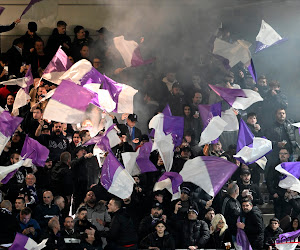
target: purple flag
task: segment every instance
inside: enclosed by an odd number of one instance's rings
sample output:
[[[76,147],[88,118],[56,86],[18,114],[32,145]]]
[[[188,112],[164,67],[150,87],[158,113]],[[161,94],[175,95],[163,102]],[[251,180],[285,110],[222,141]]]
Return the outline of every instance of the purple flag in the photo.
[[[244,121],[243,119],[240,119],[239,129],[237,145],[236,152],[238,153],[244,146],[248,146],[248,145],[252,144],[254,136],[251,131],[247,125]]]
[[[4,136],[9,137],[13,134],[21,122],[22,122],[23,118],[19,117],[11,116],[11,114],[7,111],[2,111],[4,112],[0,113],[0,134],[1,132]]]
[[[21,15],[20,18],[25,14],[26,14],[31,7],[35,4],[43,0],[31,0],[30,2],[24,10]]]
[[[300,233],[300,229],[298,230],[281,234],[279,236],[276,240],[275,244],[276,248],[277,249],[281,250],[288,249],[286,250],[296,249],[297,245],[299,241],[299,240],[296,239],[299,237]]]
[[[25,235],[21,234],[22,233],[17,233],[14,240],[13,244],[8,248],[11,250],[21,250],[38,249],[44,249],[42,248],[46,247],[46,243],[48,240],[49,239],[45,239],[40,243],[38,244],[33,240]]]
[[[44,71],[43,74],[54,72],[64,72],[68,70],[72,65],[72,64],[68,57],[65,53],[61,48],[61,46],[60,46],[50,62]]]
[[[139,148],[139,154],[136,159],[136,162],[141,171],[141,173],[158,171],[157,170],[157,169],[153,163],[149,160],[150,154],[152,150],[152,142],[147,142]]]
[[[112,99],[116,104],[115,112],[116,111],[117,111],[118,106],[118,102],[119,96],[122,90],[122,86],[118,85],[115,81],[104,75],[105,79],[103,82],[103,86],[102,84],[103,89],[107,90],[109,93]]]
[[[27,158],[32,159],[32,162],[34,165],[43,167],[49,155],[49,149],[42,145],[37,141],[31,138],[27,135],[25,139],[21,153],[21,156]]]
[[[2,14],[5,9],[4,7],[0,6],[0,16]]]
[[[300,162],[285,162],[281,163],[282,168],[284,169],[294,176],[298,179],[300,178]]]
[[[31,70],[31,65],[30,65],[28,70],[25,76],[25,80],[27,85],[28,86],[24,88],[25,93],[28,94],[29,94],[29,89],[30,87],[34,82],[33,76]]]
[[[251,57],[251,61],[249,67],[248,65],[248,69],[254,81],[257,82],[257,77],[254,65],[252,58]]]
[[[172,116],[172,113],[169,105],[168,103],[162,112],[163,114],[168,116]]]
[[[241,250],[252,250],[252,248],[246,234],[243,230],[238,228],[237,231],[236,239],[236,243],[240,248],[241,246]],[[240,216],[237,221],[238,222],[240,222]]]
[[[101,84],[101,83],[105,82],[106,79],[104,75],[103,75],[93,67],[93,68],[84,75],[80,80],[80,82],[82,86],[86,84],[93,83],[97,83]]]
[[[285,162],[276,166],[275,169],[276,170],[285,176],[279,181],[279,187],[286,189],[290,189],[294,191],[300,192],[300,183],[299,179],[300,175],[300,162]]]
[[[131,64],[132,67],[136,67],[152,63],[153,62],[157,59],[156,58],[152,58],[150,59],[144,60],[141,55],[140,49],[139,47],[135,49],[132,55]]]
[[[159,179],[157,183],[161,182],[167,179],[168,177],[171,181],[172,185],[172,190],[173,194],[174,194],[179,192],[179,188],[183,181],[182,176],[179,174],[175,172],[165,172]]]
[[[225,100],[228,104],[232,106],[235,101],[237,97],[247,97],[242,89],[233,89],[221,87],[209,84],[209,86],[214,92]]]

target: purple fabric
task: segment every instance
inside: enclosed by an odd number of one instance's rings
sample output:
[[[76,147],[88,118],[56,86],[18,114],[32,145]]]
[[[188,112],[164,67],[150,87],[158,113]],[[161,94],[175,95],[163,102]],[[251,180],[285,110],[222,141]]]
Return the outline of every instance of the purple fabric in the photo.
[[[26,81],[27,87],[24,88],[25,93],[28,94],[29,94],[29,89],[30,87],[34,82],[33,76],[31,70],[31,65],[30,65],[28,70],[25,76],[25,78],[29,79]]]
[[[252,248],[246,234],[243,230],[238,228],[237,230],[236,241],[237,245],[242,247],[243,250],[252,250]],[[240,218],[239,216],[237,222],[240,222]]]
[[[110,151],[106,157],[103,164],[101,172],[101,177],[100,179],[102,184],[104,188],[108,190],[112,184],[113,183],[113,179],[115,174],[119,167],[120,168],[124,169],[124,168],[111,151]]]
[[[300,233],[300,228],[299,230],[285,233],[279,235],[277,239],[276,238],[276,242],[277,244],[291,242],[296,242],[295,239],[299,237]]]
[[[266,45],[259,41],[256,41],[256,48],[255,53],[259,52],[265,49],[274,45],[279,44],[288,40],[287,38],[284,38],[280,40],[271,45]]]
[[[218,157],[212,156],[201,156],[201,158],[204,162],[206,166],[208,173],[210,177],[214,192],[216,196],[223,186],[228,180],[236,170],[238,167],[237,165],[226,160]]]
[[[4,136],[8,137],[12,136],[15,131],[21,122],[22,122],[23,118],[14,116],[10,116],[12,115],[7,111],[2,111],[4,112],[0,113],[0,131]]]
[[[230,70],[231,68],[229,62],[229,60],[228,59],[223,57],[219,55],[213,54],[214,57],[222,62],[223,65],[226,70]]]
[[[150,133],[149,132],[149,137],[155,138],[154,137],[155,133],[155,129],[152,129]],[[300,133],[300,128],[299,130],[299,135]]]
[[[179,116],[166,116],[165,114],[164,119],[163,126],[163,130],[166,135],[171,134],[173,139],[174,146],[176,147],[181,145],[183,137],[184,129],[184,118]]]
[[[0,16],[2,14],[5,9],[4,7],[0,6]]]
[[[105,78],[102,85],[103,89],[108,90],[109,93],[111,97],[116,104],[116,107],[114,111],[117,112],[118,106],[118,99],[120,94],[122,90],[122,86],[118,85],[115,81],[104,75],[104,79]]]
[[[248,67],[248,69],[254,81],[257,82],[257,77],[254,65],[252,58],[250,64]]]
[[[12,250],[19,250],[26,249],[24,248],[27,243],[27,242],[29,238],[26,236],[20,233],[17,233],[14,240],[13,244],[11,245],[9,249]]]
[[[31,0],[30,2],[24,10],[21,15],[20,18],[25,14],[27,13],[27,12],[34,4],[39,2],[43,0]]]
[[[172,190],[173,194],[178,193],[179,191],[179,186],[182,184],[183,180],[181,175],[175,172],[166,172],[159,178],[158,182],[162,181],[168,178],[170,178],[172,185]]]
[[[49,149],[42,145],[37,141],[31,138],[27,135],[26,136],[21,153],[21,156],[27,158],[32,159],[32,162],[34,165],[44,167],[46,161],[49,155]]]
[[[59,48],[54,56],[44,71],[43,74],[54,72],[64,72],[68,70],[72,65],[72,64],[68,57],[63,50],[62,50],[60,46]]]
[[[13,171],[8,174],[7,175],[5,178],[1,180],[2,185],[3,184],[7,184],[8,182],[18,170],[19,169],[17,169]]]
[[[162,112],[163,114],[168,116],[172,116],[172,113],[169,105],[168,103]]]
[[[132,67],[136,67],[152,63],[153,62],[157,59],[153,58],[147,60],[143,60],[142,56],[141,55],[139,47],[138,47],[134,50],[131,61],[131,65]]]
[[[85,111],[87,107],[93,98],[94,96],[91,92],[81,86],[78,85],[73,82],[65,80],[63,80],[56,90],[52,97],[52,99],[53,99],[61,103],[73,108],[81,111]]]
[[[244,121],[243,119],[240,120],[239,129],[238,138],[236,152],[239,152],[244,146],[248,146],[248,145],[253,143],[254,134],[253,136],[253,134],[247,125]]]
[[[90,71],[85,74],[80,80],[80,82],[82,86],[86,84],[93,83],[98,83],[100,84],[104,82],[105,80],[105,79],[104,75],[103,75],[93,67]]]
[[[235,89],[225,88],[209,84],[209,86],[215,93],[221,97],[231,106],[232,106],[237,97],[247,97],[242,89]]]
[[[210,121],[214,116],[221,116],[221,112],[222,108],[221,102],[219,102],[212,105],[198,105],[198,109],[200,114],[203,126],[203,130],[206,128]]]
[[[300,162],[283,162],[282,164],[281,162],[281,167],[286,170],[286,171],[290,173],[298,179],[300,178]]]
[[[137,158],[136,157],[136,162],[138,166],[140,169],[141,173],[158,171],[157,170],[157,169],[153,163],[149,159],[152,148],[152,142],[147,142],[142,146],[141,146],[139,150],[139,154]]]

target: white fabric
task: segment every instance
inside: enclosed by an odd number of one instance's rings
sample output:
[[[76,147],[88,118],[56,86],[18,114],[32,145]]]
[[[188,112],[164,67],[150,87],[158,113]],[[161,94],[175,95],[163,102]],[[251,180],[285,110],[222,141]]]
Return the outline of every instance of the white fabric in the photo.
[[[196,158],[186,161],[186,162],[183,167],[179,174],[182,176],[184,182],[191,182],[199,186],[200,187],[211,196],[215,196],[212,183],[211,182],[209,174],[206,167],[205,162],[200,158],[202,157],[196,157]]]
[[[276,166],[275,169],[276,170],[281,173],[287,176],[287,177],[282,180],[279,181],[279,187],[286,189],[290,189],[294,191],[296,191],[300,193],[300,181],[293,175],[281,167],[280,163],[279,165]]]
[[[264,138],[254,137],[253,140],[253,147],[251,148],[247,146],[244,146],[234,157],[242,158],[245,163],[249,163],[257,160],[272,150],[272,142],[269,140]]]
[[[120,154],[122,155],[123,163],[125,168],[131,176],[133,176],[141,174],[140,170],[136,162],[136,157],[137,159],[139,152],[139,148],[137,152],[127,152]]]
[[[298,244],[299,243],[288,243],[278,244],[275,242],[276,249],[279,250],[292,250],[296,249],[296,248]],[[296,240],[293,239],[292,241],[298,242],[298,238],[294,239]]]
[[[128,85],[122,84],[122,90],[120,94],[119,94],[117,110],[118,113],[125,113],[132,114],[133,112],[133,101],[134,95],[139,91]]]
[[[80,123],[84,120],[85,114],[85,112],[72,108],[53,99],[50,99],[46,107],[44,112],[43,119],[65,123],[73,124]]]
[[[13,79],[6,81],[1,82],[1,84],[6,85],[17,85],[21,87],[22,88],[26,88],[27,86],[26,80],[28,80],[24,77],[21,78]]]
[[[132,55],[133,55],[135,49],[139,47],[138,43],[132,40],[130,41],[125,40],[123,35],[118,37],[115,37],[113,40],[116,48],[120,53],[124,61],[126,66],[129,67],[131,66]]]
[[[68,79],[74,82],[79,85],[81,85],[80,80],[81,78],[93,68],[92,64],[87,60],[86,59],[82,59],[71,66],[71,68],[66,71],[59,79],[62,80],[66,80]]]
[[[246,98],[242,97],[237,97],[232,106],[232,107],[236,109],[240,109],[244,110],[251,106],[253,104],[260,101],[263,101],[263,99],[258,92],[248,89],[243,89],[244,92],[246,96]]]
[[[203,132],[201,133],[199,145],[200,146],[207,144],[216,139],[221,135],[227,125],[227,124],[222,118],[218,116],[214,116],[209,123]]]
[[[111,97],[108,90],[102,89],[98,89],[98,100],[100,105],[104,110],[108,112],[112,112],[116,107],[116,104]]]
[[[52,94],[54,94],[56,89],[53,89],[47,93],[39,102],[40,103],[48,99],[54,95]]]
[[[300,122],[296,122],[298,123],[292,123],[292,125],[298,128],[300,127]]]
[[[278,41],[282,39],[282,37],[267,23],[263,20],[262,19],[261,27],[259,32],[256,38],[256,41],[258,41],[266,45],[270,46]]]
[[[25,160],[20,160],[20,161],[12,165],[6,166],[0,166],[0,181],[1,181],[10,173],[19,168],[23,165],[24,161]]]
[[[133,186],[135,182],[134,180],[128,172],[124,169],[120,167],[119,167],[115,173],[112,183],[108,191],[109,192],[113,194],[122,199],[126,199],[127,198],[131,195],[133,190]]]
[[[33,250],[38,250],[42,249],[46,247],[46,243],[48,239],[44,239],[41,243],[37,244],[33,239],[29,238],[28,239],[28,240],[25,246],[24,245],[24,249]]]
[[[107,136],[109,140],[110,146],[112,148],[119,144],[120,142],[121,144],[121,141],[118,135],[117,136],[117,131],[114,129],[112,129],[108,134],[107,132]]]
[[[4,148],[6,144],[7,144],[11,137],[9,137],[11,136],[7,137],[0,132],[0,155],[1,155]]]
[[[224,131],[238,131],[239,129],[239,123],[236,115],[232,108],[229,109],[225,111],[222,111],[221,116],[221,117],[227,124],[224,129]]]
[[[15,116],[19,115],[19,111],[18,109],[26,105],[31,98],[30,97],[24,90],[25,89],[21,89],[23,88],[19,89],[15,98],[15,100],[13,104],[13,107],[12,114]]]
[[[180,191],[180,187],[178,188],[179,192],[178,192],[174,194],[173,193],[172,187],[172,183],[170,178],[168,178],[162,181],[156,182],[153,189],[154,192],[158,190],[160,190],[167,189],[172,195],[172,199],[171,199],[172,201],[180,198],[181,191]]]
[[[101,122],[102,116],[102,110],[98,107],[90,103],[85,113],[84,121],[86,120],[90,120],[92,125],[91,127],[82,127],[82,129],[86,129],[89,130],[91,138],[97,135],[98,133],[102,128]]]
[[[231,68],[232,67],[236,65],[237,63],[241,62],[246,65],[250,63],[251,58],[251,54],[249,50],[250,45],[252,44],[248,42],[243,40],[238,40],[232,44],[224,41],[218,38],[216,38],[214,44],[213,54],[219,55],[229,60],[229,64]]]
[[[256,161],[255,162],[264,170],[267,163],[267,159],[265,156]]]
[[[61,72],[57,72],[45,73],[42,75],[42,78],[47,80],[57,85],[59,85],[61,82],[60,78],[64,75],[65,71]]]

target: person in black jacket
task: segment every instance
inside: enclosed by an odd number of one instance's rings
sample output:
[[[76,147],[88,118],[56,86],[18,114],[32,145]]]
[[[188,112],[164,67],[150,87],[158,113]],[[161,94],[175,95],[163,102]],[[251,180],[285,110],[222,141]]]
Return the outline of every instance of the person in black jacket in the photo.
[[[260,125],[258,124],[257,123],[257,117],[256,113],[252,112],[247,114],[247,122],[246,120],[247,126],[248,126],[255,137],[262,137],[263,135],[263,133]]]
[[[158,249],[165,250],[170,250],[175,249],[175,242],[171,234],[170,234],[166,231],[166,223],[163,221],[158,221],[155,225],[156,232],[153,232],[147,235],[141,242],[139,247],[142,249],[148,249],[157,247]]]
[[[52,217],[47,224],[48,226],[48,231],[44,233],[45,234],[41,237],[44,239],[48,239],[46,243],[46,247],[42,249],[48,250],[52,250],[55,249],[62,250],[66,249],[65,241],[60,232],[61,228],[60,227],[59,221],[57,217]]]
[[[257,207],[252,204],[250,200],[246,199],[242,201],[242,206],[243,212],[241,216],[241,222],[236,223],[237,227],[244,230],[253,249],[261,249],[263,248],[264,232],[264,224],[261,212]]]
[[[21,22],[21,19],[19,18],[15,20],[12,24],[8,25],[1,25],[0,28],[0,33],[7,32],[13,29],[13,27],[14,29],[16,25]]]
[[[25,59],[23,54],[24,42],[21,38],[16,38],[13,42],[13,43],[12,47],[8,50],[6,54],[7,54],[8,64],[8,69],[9,75],[13,75],[16,77],[22,76],[21,75],[21,71],[20,73],[21,67],[25,62]]]
[[[264,245],[265,249],[274,249],[271,247],[275,245],[275,243],[276,239],[280,236],[279,235],[283,233],[283,231],[280,227],[280,223],[278,219],[275,217],[271,219],[269,225],[265,228],[264,233]]]

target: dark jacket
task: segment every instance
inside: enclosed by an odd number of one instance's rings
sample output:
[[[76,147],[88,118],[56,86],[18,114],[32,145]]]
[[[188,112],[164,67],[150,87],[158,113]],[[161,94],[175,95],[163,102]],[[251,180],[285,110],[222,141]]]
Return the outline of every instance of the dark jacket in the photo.
[[[230,234],[229,229],[226,229],[224,233],[221,235],[220,236],[220,231],[215,231],[211,234],[208,242],[205,247],[209,249],[225,249],[225,243],[229,242],[231,243],[231,247],[232,245],[233,247],[232,238]]]
[[[7,51],[8,67],[9,75],[14,75],[17,77],[21,77],[20,72],[20,67],[22,66],[22,62],[25,62],[25,60],[23,56],[17,49],[14,45]]]
[[[55,216],[59,216],[60,212],[60,211],[57,205],[51,204],[52,205],[47,205],[43,203],[44,204],[40,204],[37,206],[36,207],[34,211],[34,218],[36,219],[40,226],[43,231],[45,232],[48,226],[48,223],[51,218]]]
[[[135,148],[139,143],[133,143],[132,140],[134,140],[136,138],[140,138],[142,134],[140,129],[139,129],[136,127],[132,128],[134,129],[134,132],[130,136],[129,130],[127,126],[128,125],[123,124],[119,124],[118,127],[122,132],[122,133],[126,134],[128,143],[133,147],[134,150]]]
[[[292,208],[291,213],[291,217],[294,218],[298,217],[300,213],[300,196],[298,195],[294,197],[290,200],[289,199],[289,204],[290,204]]]
[[[45,50],[51,57],[53,57],[57,51],[60,45],[62,48],[67,54],[69,53],[69,49],[65,48],[63,45],[65,42],[70,48],[71,46],[71,40],[69,36],[65,34],[59,34],[57,28],[55,28],[52,33],[48,40]]]
[[[31,38],[27,31],[21,38],[24,42],[23,55],[28,61],[31,54],[30,49],[33,48],[34,48],[35,42],[38,40],[42,40],[40,36],[38,36],[35,32],[34,34]]]
[[[15,26],[16,25],[14,21],[12,24],[8,25],[1,25],[0,28],[0,33],[6,32],[12,30]]]
[[[244,197],[242,197],[242,194],[243,190],[248,189],[252,192],[253,199],[252,203],[254,204],[252,205],[262,205],[263,203],[263,199],[262,199],[260,191],[258,186],[251,181],[249,185],[244,185],[242,182],[238,183],[239,188],[240,192],[240,195],[238,197],[239,202],[241,202]]]
[[[175,242],[172,236],[172,235],[165,231],[164,236],[160,238],[157,234],[156,232],[151,233],[149,234],[141,241],[140,246],[141,249],[147,249],[151,246],[152,247],[157,247],[162,250],[170,250],[175,249]]]
[[[1,225],[0,229],[0,244],[3,244],[12,243],[14,240],[16,232],[19,232],[20,230],[19,224],[18,223],[16,217],[14,217],[10,211],[4,208],[1,208],[0,211],[0,219],[2,227]]]
[[[252,247],[255,248],[260,249],[263,247],[264,233],[264,224],[261,212],[255,205],[250,212],[246,213],[242,213],[241,220],[241,222],[245,222],[245,226],[244,230]]]
[[[60,195],[67,196],[72,194],[73,192],[73,176],[72,171],[67,163],[59,162],[52,168],[51,175],[51,184],[54,195]]]
[[[275,231],[269,226],[267,226],[264,231],[264,245],[266,248],[270,246],[274,246],[276,240],[279,236],[279,235],[283,233],[283,231],[280,227],[275,230]]]
[[[42,249],[48,250],[52,250],[55,249],[60,250],[64,250],[66,249],[66,245],[65,244],[64,239],[61,234],[61,232],[59,232],[55,235],[52,230],[44,234],[42,238],[44,239],[48,239],[46,243],[46,247]]]
[[[155,230],[155,226],[158,221],[162,219],[160,218],[153,218],[151,217],[153,216],[149,215],[145,217],[144,217],[141,221],[139,225],[139,238],[142,239],[148,235],[149,234],[153,233]]]
[[[27,235],[29,237],[35,240],[36,242],[39,238],[41,233],[41,229],[40,226],[36,220],[31,218],[28,222],[29,223],[24,224],[21,220],[20,222],[20,216],[18,213],[17,217],[18,223],[19,221],[20,229],[21,234],[23,230],[27,228],[32,227],[35,229],[35,233],[34,235],[31,233]]]
[[[261,128],[259,131],[255,130],[254,125],[250,124],[247,123],[248,128],[249,128],[255,137],[262,137],[263,136],[263,132]]]
[[[66,249],[70,250],[77,249],[81,249],[80,244],[80,234],[74,230],[68,230],[70,231],[64,230],[61,233],[62,236],[65,242],[66,248]]]

